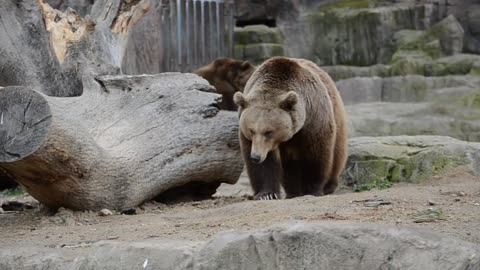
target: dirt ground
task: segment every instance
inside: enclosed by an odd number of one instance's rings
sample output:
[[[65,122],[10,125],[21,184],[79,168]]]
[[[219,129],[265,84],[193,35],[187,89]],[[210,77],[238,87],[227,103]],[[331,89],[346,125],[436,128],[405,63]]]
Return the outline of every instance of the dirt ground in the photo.
[[[62,209],[56,215],[50,216],[29,196],[0,197],[0,203],[10,200],[31,201],[34,208],[20,212],[8,211],[0,214],[0,246],[29,245],[72,248],[83,247],[100,240],[121,240],[125,241],[155,238],[164,238],[194,240],[204,240],[221,231],[236,230],[244,231],[263,228],[291,220],[339,220],[347,222],[367,222],[402,225],[426,228],[451,235],[472,242],[480,242],[480,178],[468,174],[465,168],[458,168],[441,176],[437,176],[421,184],[396,184],[389,189],[364,191],[358,193],[347,190],[340,190],[337,194],[321,197],[306,196],[294,199],[271,201],[253,201],[248,199],[249,189],[248,180],[244,177],[235,185],[225,185],[220,188],[214,199],[194,202],[187,202],[174,204],[148,203],[138,208],[136,215],[123,215],[101,216],[93,212],[74,212]]]

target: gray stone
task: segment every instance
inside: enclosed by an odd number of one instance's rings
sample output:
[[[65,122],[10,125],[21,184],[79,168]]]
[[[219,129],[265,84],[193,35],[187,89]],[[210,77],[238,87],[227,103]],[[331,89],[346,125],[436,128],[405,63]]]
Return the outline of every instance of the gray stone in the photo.
[[[356,78],[341,80],[336,83],[337,87],[341,94],[344,104],[347,105],[360,103],[364,103],[380,101],[382,100],[383,80],[377,77],[359,77]]]
[[[465,31],[466,29],[465,45],[464,43],[465,50],[471,53],[475,53],[480,54],[480,5],[472,5],[466,9],[467,14],[466,15],[466,23],[465,21],[466,26]]]
[[[250,61],[256,64],[258,64],[271,57],[276,56],[280,56],[284,55],[284,51],[283,46],[279,44],[265,43],[261,43],[257,44],[252,44],[241,47],[237,46],[239,51],[243,49],[243,59]]]
[[[462,54],[458,54],[456,55],[440,58],[432,62],[426,64],[425,71],[425,75],[430,76],[441,76],[455,74],[467,74],[476,72],[476,67],[480,66],[480,55]]]
[[[378,65],[366,66],[367,67],[351,66],[338,65],[334,66],[321,66],[321,68],[325,70],[335,81],[346,79],[354,77],[375,77],[373,76],[382,77],[386,77],[390,76],[390,65],[376,64]]]
[[[427,54],[425,52],[416,50],[417,51],[398,51],[392,56],[391,75],[397,76],[414,75],[414,74],[423,75],[425,74],[425,67],[427,63],[431,61],[431,57]]]
[[[398,103],[384,102],[366,103],[346,106],[348,128],[350,137],[369,136],[425,135],[437,135],[450,136],[461,140],[472,141],[480,141],[480,110],[479,101],[479,88],[463,86],[465,87],[458,87],[438,89],[429,93],[427,92],[424,97],[431,101],[419,103]]]
[[[421,102],[430,101],[437,93],[437,89],[452,88],[461,87],[465,86],[469,89],[476,88],[476,84],[480,86],[479,79],[473,76],[454,76],[432,77],[427,77],[416,75],[410,75],[406,76],[401,76],[384,78],[374,77],[353,78],[341,80],[336,83],[345,104],[349,105],[354,104],[372,102]]]
[[[251,25],[244,27],[236,27],[234,32],[235,44],[242,44],[244,45],[256,43],[275,43],[280,44],[283,42],[283,38],[278,28],[274,28],[263,25]]]
[[[397,48],[404,48],[409,46],[410,44],[418,42],[418,40],[422,38],[425,32],[426,31],[418,30],[405,29],[397,32],[393,35],[393,37],[395,44]]]
[[[345,185],[349,185],[371,183],[371,184],[378,183],[385,181],[392,182],[413,182],[418,183],[432,176],[453,168],[460,166],[467,166],[473,175],[480,175],[480,143],[473,143],[457,140],[450,137],[438,136],[395,136],[393,137],[362,137],[354,138],[349,141],[349,156],[345,170],[342,177]]]
[[[312,13],[309,18],[312,39],[311,46],[312,55],[306,58],[313,59],[320,65],[344,65],[365,66],[389,62],[394,51],[394,45],[392,41],[394,33],[402,29],[421,29],[428,28],[431,24],[429,18],[431,14],[430,5],[398,4],[374,8],[346,9],[321,9],[317,12]]]
[[[56,248],[34,247],[0,247],[0,269],[5,270],[22,269],[26,270],[43,269],[55,270],[66,269],[74,270],[99,269],[111,270],[132,269],[189,269],[193,270],[238,269],[319,269],[365,270],[376,269],[465,269],[478,269],[480,265],[480,249],[479,245],[425,230],[408,228],[399,226],[368,224],[352,224],[341,222],[307,222],[297,221],[249,233],[231,232],[222,233],[207,242],[196,242],[169,240],[165,239],[153,241],[136,242],[104,241],[85,246]]]
[[[111,211],[108,209],[103,209],[99,211],[99,215],[102,216],[109,216],[113,215],[112,211]]]
[[[439,57],[443,55],[454,55],[462,52],[464,37],[464,31],[461,25],[453,15],[450,15],[445,18],[427,30],[423,31],[417,30],[400,30],[393,35],[397,50],[407,50],[422,51],[426,54],[432,57]]]
[[[314,269],[318,270],[327,269],[357,270],[384,269],[467,269],[474,269],[480,266],[480,253],[477,245],[443,237],[426,231],[414,231],[406,228],[368,224],[350,224],[335,222],[325,222],[309,223],[299,222],[295,224],[280,226],[254,233],[227,233],[216,237],[201,250],[196,257],[194,269],[225,269],[225,266],[233,266],[229,269]]]
[[[462,52],[463,46],[464,35],[464,31],[461,25],[453,15],[446,16],[447,17],[427,31],[427,35],[430,35],[438,37],[443,52],[447,55],[452,55],[457,54]]]

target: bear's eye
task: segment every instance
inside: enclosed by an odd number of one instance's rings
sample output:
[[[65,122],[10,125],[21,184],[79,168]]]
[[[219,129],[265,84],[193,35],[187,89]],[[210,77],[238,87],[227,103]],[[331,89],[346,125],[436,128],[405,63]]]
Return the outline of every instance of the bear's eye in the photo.
[[[273,133],[272,131],[266,131],[265,133],[264,131],[264,136],[268,138],[271,138]]]
[[[250,134],[252,135],[256,134],[255,133],[253,129],[249,129]]]

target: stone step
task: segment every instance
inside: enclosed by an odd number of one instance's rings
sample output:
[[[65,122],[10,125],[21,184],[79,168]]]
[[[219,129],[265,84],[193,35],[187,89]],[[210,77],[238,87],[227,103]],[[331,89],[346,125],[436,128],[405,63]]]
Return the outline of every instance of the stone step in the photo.
[[[476,101],[470,104],[466,103],[474,101],[467,95],[464,100],[465,104],[460,100],[456,102],[454,100],[449,103],[447,98],[441,102],[407,103],[394,103],[382,102],[366,103],[346,106],[347,118],[347,123],[350,137],[371,136],[423,135],[437,135],[450,136],[461,140],[470,141],[480,141],[480,106]]]
[[[475,93],[480,93],[480,77],[476,76],[454,76],[428,77],[417,75],[409,75],[407,76],[401,76],[385,78],[373,77],[360,77],[341,80],[336,83],[345,104],[348,105],[371,102],[421,102],[432,101],[440,95],[448,95],[455,100],[462,98],[467,94],[474,98]],[[461,95],[450,95],[453,92],[457,92]]]
[[[371,224],[354,224],[336,221],[310,222],[299,221],[286,223],[252,232],[228,232],[222,233],[205,242],[184,241],[164,239],[137,242],[103,241],[86,246],[54,248],[40,246],[20,247],[0,247],[0,266],[1,270],[34,269],[46,269],[53,270],[68,269],[72,270],[89,269],[192,269],[207,269],[211,270],[230,269],[261,269],[265,270],[288,269],[322,269],[364,270],[388,268],[433,270],[442,269],[480,269],[480,245],[429,231],[399,226]]]

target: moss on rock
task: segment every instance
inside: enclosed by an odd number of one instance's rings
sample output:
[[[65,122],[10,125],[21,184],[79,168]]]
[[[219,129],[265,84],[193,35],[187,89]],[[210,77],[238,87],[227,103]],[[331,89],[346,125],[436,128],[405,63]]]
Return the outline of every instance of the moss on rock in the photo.
[[[265,25],[251,25],[240,28],[240,27],[235,28],[234,36],[234,40],[235,44],[240,44],[244,45],[262,43],[275,43],[282,44],[284,39],[279,29],[277,28],[271,28]]]
[[[433,136],[399,136],[397,137],[364,137],[354,138],[350,140],[350,154],[342,177],[346,186],[361,185],[372,185],[378,181],[399,182],[408,182],[419,183],[432,176],[461,165],[465,165],[471,168],[472,173],[478,175],[480,172],[477,166],[480,159],[478,152],[480,148],[480,143],[469,143],[457,140],[449,137]]]

